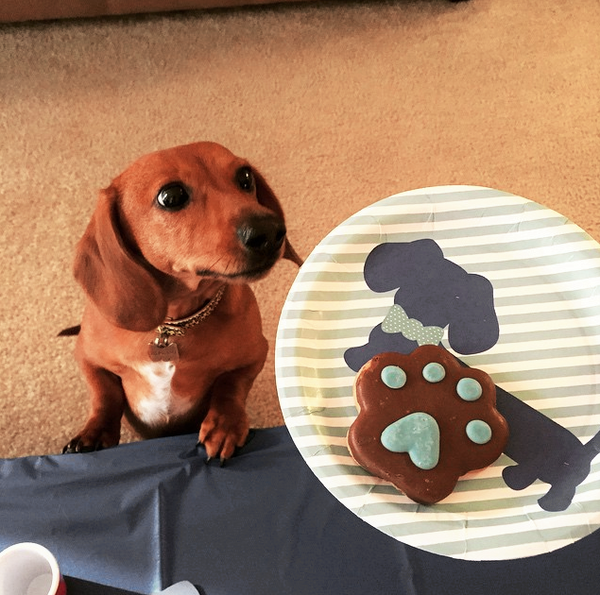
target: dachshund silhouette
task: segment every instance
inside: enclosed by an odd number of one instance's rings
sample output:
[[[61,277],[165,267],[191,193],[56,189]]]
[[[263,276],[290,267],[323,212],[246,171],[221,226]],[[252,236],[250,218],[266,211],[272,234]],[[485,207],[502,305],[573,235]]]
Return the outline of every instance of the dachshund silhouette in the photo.
[[[436,330],[448,329],[448,341],[453,350],[464,355],[483,352],[494,346],[499,339],[499,326],[494,307],[493,286],[485,277],[470,273],[445,258],[440,247],[431,238],[404,243],[384,243],[373,249],[365,261],[364,275],[367,286],[376,293],[397,289],[390,315],[370,332],[368,343],[362,346],[349,348],[344,355],[347,365],[356,372],[376,354],[391,351],[407,354],[414,350],[425,335],[436,336]],[[509,423],[510,435],[504,453],[517,464],[503,469],[503,480],[513,490],[522,490],[538,479],[552,487],[537,502],[543,510],[555,512],[565,510],[571,504],[577,487],[589,475],[591,462],[600,451],[600,431],[586,445],[565,428],[508,392],[496,386],[497,408]]]

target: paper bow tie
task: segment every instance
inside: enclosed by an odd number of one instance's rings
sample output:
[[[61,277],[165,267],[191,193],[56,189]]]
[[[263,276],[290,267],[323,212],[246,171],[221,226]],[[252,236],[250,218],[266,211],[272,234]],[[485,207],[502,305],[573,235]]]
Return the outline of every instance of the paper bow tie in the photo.
[[[420,321],[410,318],[399,304],[394,304],[390,309],[382,324],[382,330],[386,333],[390,334],[395,333],[400,333],[409,340],[416,341],[419,346],[426,345],[438,345],[442,340],[444,333],[444,329],[436,326],[424,326]]]

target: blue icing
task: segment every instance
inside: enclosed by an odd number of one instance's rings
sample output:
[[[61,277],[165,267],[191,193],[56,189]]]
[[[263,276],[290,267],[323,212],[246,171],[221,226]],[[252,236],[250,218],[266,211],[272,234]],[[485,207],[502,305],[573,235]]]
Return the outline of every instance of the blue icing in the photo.
[[[405,384],[407,379],[406,374],[403,369],[398,366],[394,365],[389,365],[382,369],[381,374],[381,378],[385,385],[393,389],[397,389],[402,388]]]
[[[464,377],[457,383],[456,390],[460,398],[466,401],[475,401],[480,398],[483,392],[481,384],[476,380],[472,378]]]
[[[476,444],[482,445],[487,443],[491,440],[492,434],[492,429],[485,421],[476,419],[469,422],[466,427],[466,433],[469,439]]]
[[[432,416],[423,412],[415,412],[404,417],[387,426],[381,434],[381,443],[388,451],[399,453],[408,453],[412,462],[419,468],[425,470],[433,469],[439,463],[440,439],[440,433],[438,424]]]
[[[424,379],[431,383],[435,383],[439,382],[444,379],[446,373],[443,365],[436,362],[431,362],[424,366],[422,373]]]

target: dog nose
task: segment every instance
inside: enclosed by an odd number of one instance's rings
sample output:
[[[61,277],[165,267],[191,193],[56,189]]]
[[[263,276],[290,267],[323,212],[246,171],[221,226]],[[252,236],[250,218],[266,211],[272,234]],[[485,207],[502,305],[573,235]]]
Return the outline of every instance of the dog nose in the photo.
[[[244,248],[254,256],[266,256],[271,255],[280,249],[284,241],[286,234],[286,229],[284,223],[278,218],[274,216],[263,216],[261,217],[254,217],[247,220],[238,228],[237,233],[239,239]]]

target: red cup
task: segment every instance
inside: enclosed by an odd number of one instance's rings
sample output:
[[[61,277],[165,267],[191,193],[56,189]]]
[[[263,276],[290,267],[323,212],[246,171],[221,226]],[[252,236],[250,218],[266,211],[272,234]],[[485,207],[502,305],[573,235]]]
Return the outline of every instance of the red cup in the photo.
[[[58,564],[51,552],[41,545],[34,543],[20,543],[9,547],[0,553],[0,595],[66,595],[66,586],[63,578],[60,573]]]

